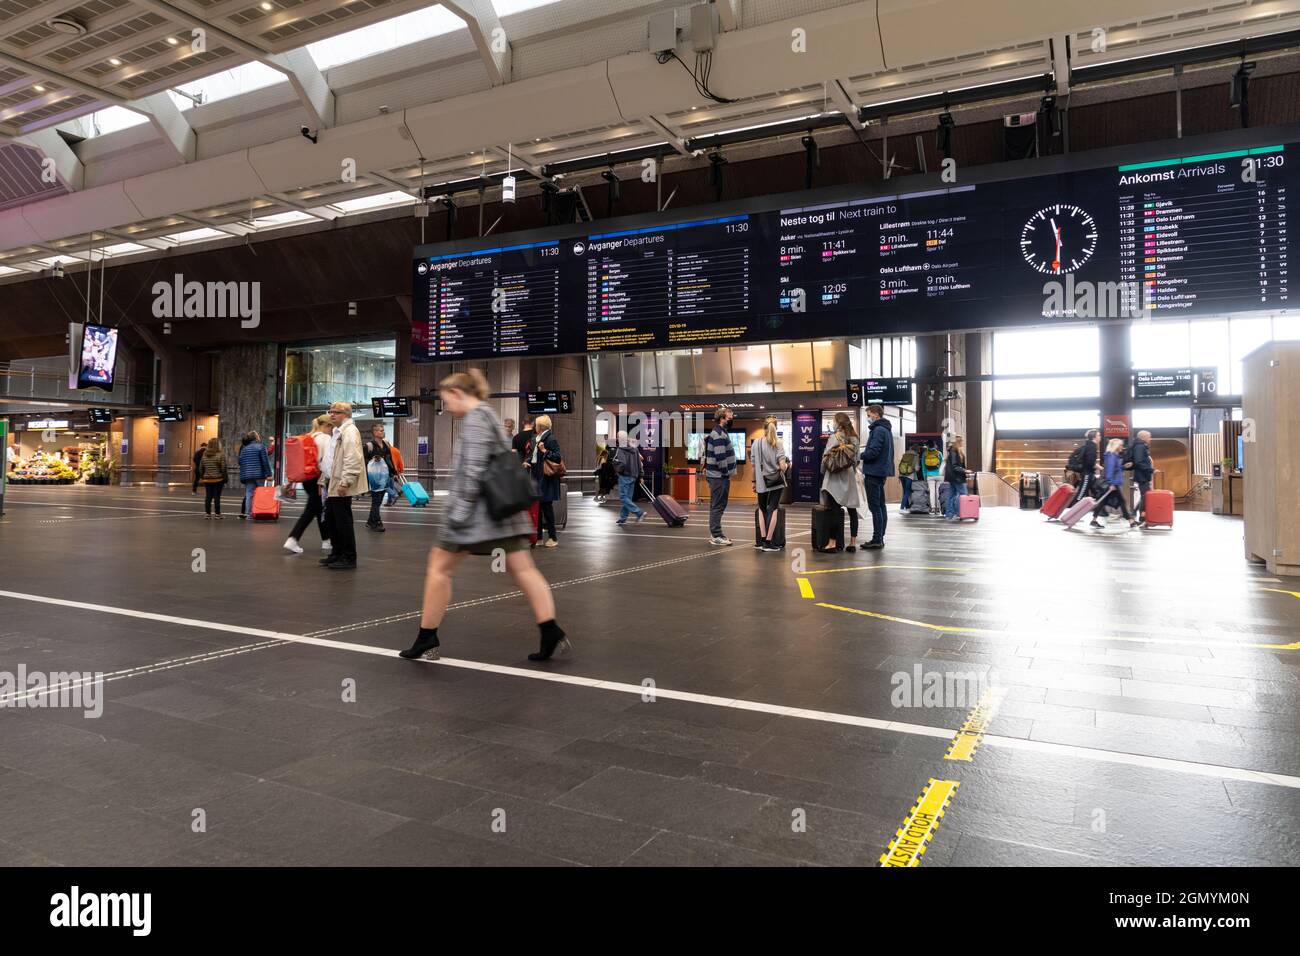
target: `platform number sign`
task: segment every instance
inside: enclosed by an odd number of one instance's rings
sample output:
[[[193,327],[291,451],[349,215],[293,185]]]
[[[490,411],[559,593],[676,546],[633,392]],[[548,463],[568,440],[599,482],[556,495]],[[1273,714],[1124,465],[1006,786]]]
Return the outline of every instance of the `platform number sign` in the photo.
[[[1217,397],[1217,368],[1203,368],[1196,371],[1196,401],[1211,401]]]

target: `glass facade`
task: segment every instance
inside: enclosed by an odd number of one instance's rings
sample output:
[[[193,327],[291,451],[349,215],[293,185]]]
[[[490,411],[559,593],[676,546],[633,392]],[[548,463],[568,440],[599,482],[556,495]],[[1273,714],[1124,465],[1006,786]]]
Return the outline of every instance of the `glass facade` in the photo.
[[[357,420],[371,418],[369,401],[372,397],[394,394],[396,363],[396,339],[332,341],[293,344],[285,349],[285,429],[288,436],[309,431],[312,419],[321,414],[335,401],[353,402]]]

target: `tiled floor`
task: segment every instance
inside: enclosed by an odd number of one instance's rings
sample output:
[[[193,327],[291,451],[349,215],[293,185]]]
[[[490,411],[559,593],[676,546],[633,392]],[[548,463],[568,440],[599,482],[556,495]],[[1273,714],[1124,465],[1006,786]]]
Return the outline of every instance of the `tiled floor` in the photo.
[[[959,782],[920,865],[1294,865],[1300,862],[1300,752],[1294,737],[1300,701],[1300,588],[1242,560],[1240,519],[1181,513],[1173,531],[1070,533],[1032,513],[988,508],[978,525],[891,514],[887,549],[834,556],[795,553],[808,543],[808,512],[790,511],[786,555],[755,553],[748,508],[732,508],[733,549],[709,548],[699,516],[675,531],[653,519],[619,530],[613,509],[574,499],[560,549],[537,553],[576,649],[571,657],[533,665],[536,631],[508,579],[477,558],[464,564],[442,634],[446,664],[408,663],[391,655],[413,639],[424,560],[440,510],[389,509],[387,534],[361,533],[362,568],[351,574],[320,571],[314,550],[295,558],[279,549],[289,526],[202,521],[200,503],[185,490],[10,487],[0,540],[0,672],[104,671],[104,715],[92,720],[73,708],[0,708],[0,864],[280,864],[877,865],[930,779]],[[944,758],[978,702],[994,709],[968,761]],[[946,696],[925,698],[947,675]]]

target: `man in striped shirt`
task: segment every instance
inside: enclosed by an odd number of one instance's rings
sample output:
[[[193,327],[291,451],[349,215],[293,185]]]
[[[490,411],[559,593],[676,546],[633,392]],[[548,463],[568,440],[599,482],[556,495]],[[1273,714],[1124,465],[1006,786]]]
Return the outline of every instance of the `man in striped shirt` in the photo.
[[[728,428],[734,416],[730,410],[720,406],[715,413],[715,428],[705,437],[704,460],[704,470],[710,493],[709,521],[710,525],[710,544],[716,546],[730,546],[733,542],[723,533],[722,518],[728,503],[731,479],[736,470],[736,454],[728,434]]]

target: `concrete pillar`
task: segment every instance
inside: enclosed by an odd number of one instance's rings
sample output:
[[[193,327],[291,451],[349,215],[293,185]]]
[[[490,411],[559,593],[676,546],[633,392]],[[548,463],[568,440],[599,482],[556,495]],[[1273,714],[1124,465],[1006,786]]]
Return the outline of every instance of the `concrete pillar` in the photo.
[[[1132,417],[1132,369],[1130,324],[1126,322],[1100,325],[1100,381],[1101,411],[1103,415]]]
[[[992,470],[994,458],[994,430],[991,410],[993,386],[991,382],[969,381],[965,384],[965,430],[967,463],[971,470]],[[992,370],[992,332],[971,332],[965,334],[963,343],[965,368],[967,376],[990,374]]]

